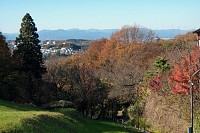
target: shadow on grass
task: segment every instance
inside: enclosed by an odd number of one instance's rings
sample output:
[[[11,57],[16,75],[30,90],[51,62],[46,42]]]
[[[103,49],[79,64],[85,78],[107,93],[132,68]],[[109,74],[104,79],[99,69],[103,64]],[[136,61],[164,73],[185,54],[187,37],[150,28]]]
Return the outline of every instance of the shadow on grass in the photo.
[[[22,122],[22,126],[19,128],[8,132],[13,133],[38,133],[123,133],[128,132],[120,125],[109,122],[105,122],[96,120],[86,120],[85,123],[77,122],[78,121],[73,121],[69,119],[65,116],[61,117],[53,117],[44,115],[40,115],[40,116],[34,119],[27,119]]]
[[[123,132],[123,133],[127,132],[128,133],[128,132],[135,133],[142,133],[137,130],[138,129],[133,128],[129,128],[125,129],[122,124],[118,123],[116,123],[109,121],[101,121],[97,120],[97,123],[96,123],[99,128],[98,130],[97,128],[97,132],[99,133],[103,133],[106,132],[106,133],[110,132],[108,133],[112,133],[114,132],[119,133]]]
[[[56,108],[58,109],[53,109],[49,111],[55,112],[59,112],[63,114],[65,115],[63,116],[69,117],[74,120],[78,122],[80,122],[84,124],[84,122],[85,124],[88,118],[82,115],[77,111],[75,109],[69,108]]]
[[[8,101],[4,101],[0,100],[0,105],[4,106],[11,109],[18,111],[37,111],[42,110],[31,105],[24,104],[20,104]]]
[[[79,131],[77,132],[86,133],[104,133],[102,132],[111,133],[117,133],[128,132],[122,125],[115,123],[111,121],[99,120],[94,120],[87,117],[81,115],[80,113],[73,109],[56,109],[52,111],[60,112],[66,116],[70,116],[70,118],[74,120],[79,123],[78,124],[75,128]]]
[[[41,115],[37,117],[32,119],[27,119],[22,121],[22,126],[17,129],[9,132],[18,133],[76,133],[76,131],[73,126],[73,122],[69,120],[65,117],[64,118],[60,117],[54,117],[45,115]]]

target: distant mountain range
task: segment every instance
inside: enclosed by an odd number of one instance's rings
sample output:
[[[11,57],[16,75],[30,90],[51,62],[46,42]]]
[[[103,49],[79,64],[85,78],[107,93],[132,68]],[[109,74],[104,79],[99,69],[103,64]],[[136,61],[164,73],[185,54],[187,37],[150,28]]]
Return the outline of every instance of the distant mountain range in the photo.
[[[86,30],[76,29],[62,30],[64,29],[60,29],[56,30],[42,30],[38,32],[39,35],[41,40],[58,40],[75,39],[87,39],[91,40],[103,38],[110,38],[110,36],[115,32],[120,30],[118,29],[90,29]],[[179,34],[184,34],[193,30],[189,30],[171,29],[166,29],[162,30],[154,30],[154,33],[155,31],[157,37],[162,38],[172,38]],[[3,33],[5,36],[7,40],[15,40],[15,39],[18,35],[18,33]]]

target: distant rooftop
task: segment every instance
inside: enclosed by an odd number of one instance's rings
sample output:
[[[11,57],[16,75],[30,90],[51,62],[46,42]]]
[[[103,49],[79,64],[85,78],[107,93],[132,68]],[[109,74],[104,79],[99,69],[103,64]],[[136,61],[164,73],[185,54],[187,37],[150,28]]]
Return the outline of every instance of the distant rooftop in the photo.
[[[200,35],[200,29],[196,29],[198,30],[193,31],[193,33],[198,33],[196,34]]]

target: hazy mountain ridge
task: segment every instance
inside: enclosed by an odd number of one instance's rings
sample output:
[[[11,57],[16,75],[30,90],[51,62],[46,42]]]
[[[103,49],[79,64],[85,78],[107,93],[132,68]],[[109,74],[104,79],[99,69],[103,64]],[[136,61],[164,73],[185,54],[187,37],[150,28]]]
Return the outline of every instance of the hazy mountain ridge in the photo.
[[[61,29],[57,29],[59,30],[42,30],[38,32],[39,35],[41,40],[58,40],[75,39],[87,39],[91,40],[103,38],[109,38],[112,34],[113,33],[119,30],[120,29],[90,29],[86,30],[76,29],[71,29],[67,30]],[[184,34],[193,30],[189,30],[171,29],[164,29],[162,30],[153,30],[158,37],[163,38],[172,38],[179,34]],[[8,40],[15,40],[15,39],[18,35],[18,33],[3,33],[7,39]]]
[[[154,30],[155,33],[158,37],[163,38],[172,38],[176,36],[177,35],[182,34],[186,34],[188,32],[195,31],[193,30],[187,30],[173,29],[166,29],[164,30]]]

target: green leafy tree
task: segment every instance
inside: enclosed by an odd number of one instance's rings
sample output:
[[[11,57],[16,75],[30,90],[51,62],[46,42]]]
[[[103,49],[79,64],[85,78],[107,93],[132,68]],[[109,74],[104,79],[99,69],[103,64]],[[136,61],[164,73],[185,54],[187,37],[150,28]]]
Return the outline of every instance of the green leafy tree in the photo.
[[[157,70],[155,70],[159,73],[160,71],[162,73],[168,70],[169,70],[170,67],[168,63],[167,64],[168,61],[169,60],[164,57],[157,57],[156,60],[153,65]]]
[[[168,59],[167,59],[164,57],[157,57],[154,63],[153,62],[154,70],[152,71],[147,71],[146,76],[148,84],[148,86],[152,91],[156,92],[160,92],[162,95],[167,93],[169,91],[168,88],[167,80],[165,75],[169,72],[170,66],[168,63]]]
[[[21,25],[20,32],[19,36],[16,38],[17,50],[14,51],[14,58],[16,59],[15,61],[18,67],[18,70],[21,72],[26,73],[28,81],[28,83],[26,87],[26,90],[31,100],[31,102],[35,100],[36,100],[37,96],[35,96],[37,90],[35,89],[38,88],[37,84],[39,80],[40,80],[42,76],[46,71],[43,60],[41,50],[40,52],[41,46],[38,44],[40,43],[39,36],[37,33],[37,29],[33,20],[29,13],[28,13],[23,17]],[[16,61],[19,60],[19,62]]]

